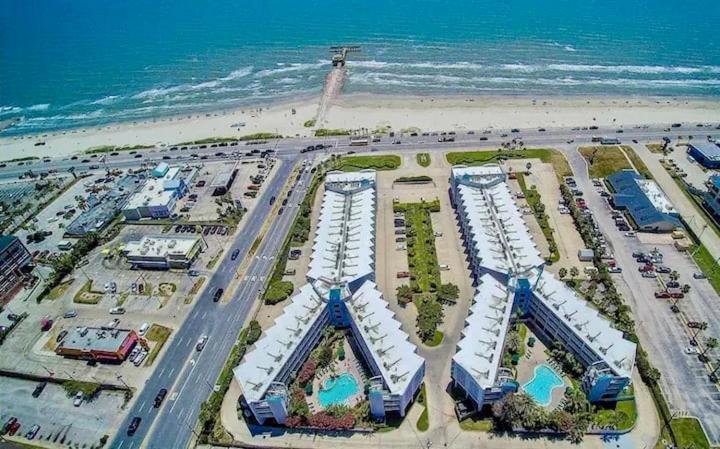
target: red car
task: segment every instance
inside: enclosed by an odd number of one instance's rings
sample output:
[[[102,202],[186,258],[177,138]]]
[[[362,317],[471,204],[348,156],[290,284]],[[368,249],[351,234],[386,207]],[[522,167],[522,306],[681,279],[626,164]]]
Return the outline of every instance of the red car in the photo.
[[[15,421],[9,428],[7,432],[9,436],[14,436],[20,428],[21,427],[21,423],[19,421]]]
[[[681,292],[675,292],[670,294],[670,297],[676,299],[680,299],[684,298],[684,294]]]
[[[655,292],[655,298],[670,298],[671,296],[668,292],[664,291],[658,291],[660,292]]]

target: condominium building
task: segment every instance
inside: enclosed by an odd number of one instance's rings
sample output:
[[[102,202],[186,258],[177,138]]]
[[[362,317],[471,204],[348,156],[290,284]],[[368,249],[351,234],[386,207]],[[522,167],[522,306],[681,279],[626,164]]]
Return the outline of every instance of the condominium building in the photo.
[[[25,276],[24,269],[31,263],[32,258],[29,252],[17,237],[8,235],[0,235],[0,304],[9,301],[17,292],[21,288],[23,277]]]
[[[424,375],[424,360],[416,354],[416,350],[375,285],[375,231],[376,199],[374,170],[354,173],[329,173],[326,178],[324,195],[307,278],[308,283],[301,288],[271,327],[267,329],[234,372],[242,390],[244,401],[257,421],[262,424],[271,419],[283,425],[288,417],[289,395],[288,386],[305,360],[321,339],[323,329],[328,326],[345,329],[354,352],[360,356],[370,374],[368,396],[371,414],[380,419],[390,412],[403,416],[422,382]]]
[[[455,386],[462,388],[478,409],[519,388],[510,371],[501,365],[506,336],[513,314],[519,314],[535,334],[548,343],[558,342],[587,368],[581,383],[591,402],[614,401],[630,381],[635,357],[636,344],[624,339],[622,334],[563,283],[544,271],[544,263],[508,187],[505,174],[498,165],[490,164],[478,167],[453,166],[451,177],[451,198],[458,215],[477,290],[469,311],[456,354],[453,358],[451,375]]]
[[[160,236],[144,236],[140,240],[128,242],[122,251],[133,268],[154,269],[166,269],[175,268],[182,269],[189,268],[200,253],[207,247],[201,236],[191,236],[187,237],[158,235]]]

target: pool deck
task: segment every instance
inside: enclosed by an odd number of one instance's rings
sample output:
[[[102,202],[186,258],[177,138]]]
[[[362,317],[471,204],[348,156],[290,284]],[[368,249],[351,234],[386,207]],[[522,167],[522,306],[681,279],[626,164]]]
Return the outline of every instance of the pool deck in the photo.
[[[344,404],[353,407],[364,400],[364,377],[361,373],[359,362],[356,357],[346,339],[341,340],[344,346],[345,354],[345,360],[341,361],[336,359],[333,364],[332,368],[328,368],[318,372],[313,381],[313,395],[306,396],[306,400],[312,413],[317,413],[325,408],[320,404],[318,393],[327,380],[334,375],[339,375],[345,373],[351,374],[355,379],[358,385],[358,393],[350,397]]]
[[[547,349],[545,345],[528,329],[527,336],[525,343],[525,354],[520,360],[517,366],[517,380],[521,386],[524,385],[533,379],[535,372],[535,368],[539,365],[544,364],[553,367],[546,353]],[[563,398],[565,389],[564,387],[553,388],[550,404],[544,407],[551,411],[559,405]],[[566,386],[572,385],[570,381],[559,369],[552,368],[563,380]],[[535,339],[534,347],[527,346],[527,338],[534,337]]]

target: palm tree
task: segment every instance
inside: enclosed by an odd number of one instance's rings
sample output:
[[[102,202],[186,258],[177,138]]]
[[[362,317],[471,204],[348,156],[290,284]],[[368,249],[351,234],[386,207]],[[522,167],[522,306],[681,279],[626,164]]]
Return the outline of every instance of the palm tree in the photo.
[[[530,175],[530,171],[532,167],[532,163],[531,162],[527,162],[526,167],[526,174]]]
[[[695,329],[692,339],[695,340],[696,340],[697,335],[702,331],[706,330],[708,327],[708,323],[703,321],[703,322],[698,323],[697,327]]]
[[[563,267],[559,269],[558,274],[559,278],[562,279],[567,275],[567,269]]]
[[[679,274],[677,271],[673,270],[669,275],[669,278],[673,281],[677,281],[679,278]]]
[[[570,268],[570,274],[571,278],[575,279],[579,274],[579,269],[576,267],[574,266]]]
[[[716,348],[717,348],[720,343],[717,338],[713,337],[710,337],[706,339],[704,351],[700,354],[700,358],[703,362],[707,361],[706,353]]]
[[[718,382],[717,373],[720,369],[720,359],[717,359],[715,363],[716,363],[716,365],[712,372],[711,372],[709,376],[712,382]]]

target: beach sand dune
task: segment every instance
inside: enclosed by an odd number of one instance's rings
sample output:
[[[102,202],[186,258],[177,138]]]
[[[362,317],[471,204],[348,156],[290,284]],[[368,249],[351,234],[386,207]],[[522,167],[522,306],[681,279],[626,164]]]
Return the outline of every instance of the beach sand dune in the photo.
[[[690,99],[641,97],[625,98],[595,97],[591,98],[567,97],[532,98],[528,97],[406,97],[367,95],[341,96],[326,113],[324,126],[332,128],[365,129],[371,130],[388,125],[397,130],[414,127],[429,131],[497,128],[501,129],[538,127],[611,126],[618,127],[645,124],[667,124],[675,122],[696,123],[720,123],[720,101],[708,99]],[[223,137],[240,136],[257,132],[279,133],[286,136],[311,136],[314,129],[304,127],[304,122],[316,116],[319,98],[299,102],[267,105],[260,107],[176,117],[164,117],[137,123],[126,123],[56,132],[41,136],[0,137],[0,160],[29,156],[61,156],[84,151],[89,148],[104,145],[172,144],[217,136]],[[33,146],[38,141],[46,142],[44,146]]]

